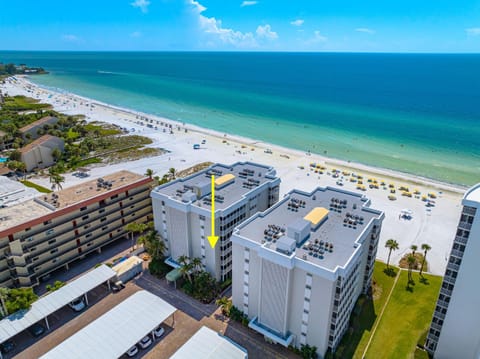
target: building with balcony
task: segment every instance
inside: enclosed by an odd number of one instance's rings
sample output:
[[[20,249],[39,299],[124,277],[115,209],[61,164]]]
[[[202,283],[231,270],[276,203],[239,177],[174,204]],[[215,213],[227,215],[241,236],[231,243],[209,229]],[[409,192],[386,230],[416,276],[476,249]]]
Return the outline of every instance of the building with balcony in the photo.
[[[35,168],[43,168],[48,167],[54,164],[55,160],[52,154],[55,149],[59,149],[62,153],[64,149],[64,140],[58,137],[49,135],[44,135],[25,146],[20,149],[21,156],[21,160],[25,165],[26,171],[30,171]]]
[[[19,129],[20,133],[22,133],[22,137],[25,139],[28,137],[32,139],[35,139],[41,136],[39,133],[39,129],[45,132],[45,127],[50,127],[58,122],[58,118],[51,116],[45,116],[40,119],[25,126]]]
[[[182,256],[201,258],[204,268],[208,271],[218,280],[224,280],[231,277],[232,265],[232,254],[230,237],[235,226],[259,211],[264,211],[278,201],[280,180],[276,175],[275,170],[271,167],[249,162],[239,162],[230,166],[217,164],[186,178],[177,180],[155,188],[151,193],[155,227],[166,242],[168,256],[167,263],[173,267],[179,267],[178,258]],[[215,248],[211,248],[208,239],[212,232],[211,218],[212,200],[215,205],[215,235],[220,236]],[[212,174],[215,179],[215,197],[212,199],[211,182]]]
[[[383,212],[370,208],[370,201],[363,195],[334,188],[317,188],[311,193],[295,190],[291,191],[279,202],[264,212],[256,215],[237,226],[232,235],[233,251],[233,304],[247,315],[250,321],[249,327],[264,335],[267,340],[286,346],[292,345],[298,347],[305,345],[316,346],[318,355],[322,358],[329,349],[334,351],[348,327],[350,315],[360,294],[369,292],[379,237],[384,216]]]
[[[477,256],[480,252],[480,183],[465,192],[462,202],[463,207],[447,266],[425,345],[426,349],[436,358],[480,358],[480,313],[477,302],[480,298],[480,289],[475,278],[478,271]]]
[[[145,222],[152,219],[150,192],[151,179],[126,171],[121,171],[95,180],[91,180],[60,191],[47,194],[0,209],[0,287],[37,286],[40,278],[63,266],[68,268],[68,264],[94,251],[100,251],[103,246],[126,236],[124,226],[131,222]]]

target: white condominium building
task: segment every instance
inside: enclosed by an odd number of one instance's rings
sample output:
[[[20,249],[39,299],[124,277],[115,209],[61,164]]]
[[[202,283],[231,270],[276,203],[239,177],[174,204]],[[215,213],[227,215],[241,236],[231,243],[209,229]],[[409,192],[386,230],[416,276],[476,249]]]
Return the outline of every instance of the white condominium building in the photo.
[[[317,352],[322,358],[328,349],[335,350],[348,326],[350,314],[360,293],[367,293],[371,285],[371,280],[381,226],[384,216],[383,212],[369,208],[370,201],[360,194],[328,187],[317,189],[310,193],[294,190],[273,207],[248,219],[235,229],[232,236],[233,248],[233,304],[247,315],[250,321],[248,326],[274,342],[286,346],[292,345],[298,347],[306,344],[317,347]]]
[[[440,292],[426,341],[426,349],[436,358],[480,358],[480,311],[478,305],[480,297],[480,289],[476,277],[478,273],[478,263],[480,251],[480,183],[466,192],[462,201],[463,207]]]
[[[259,211],[264,211],[278,201],[280,180],[272,167],[248,162],[239,162],[229,166],[217,164],[186,178],[177,180],[155,188],[151,193],[155,227],[164,239],[167,247],[167,254],[169,258],[165,262],[174,267],[179,267],[178,258],[182,256],[201,258],[204,268],[208,271],[218,280],[224,280],[231,277],[232,265],[232,254],[230,237],[235,226]],[[216,247],[212,249],[207,238],[212,234],[211,221],[211,178],[213,174],[215,181],[215,235],[220,237]]]

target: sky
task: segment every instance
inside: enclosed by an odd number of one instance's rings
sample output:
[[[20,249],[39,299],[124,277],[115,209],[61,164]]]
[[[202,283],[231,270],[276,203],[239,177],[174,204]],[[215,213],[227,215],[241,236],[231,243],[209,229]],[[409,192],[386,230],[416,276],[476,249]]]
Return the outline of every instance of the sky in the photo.
[[[0,50],[62,50],[95,51],[313,51],[358,52],[480,52],[480,1],[458,0],[333,0],[171,0],[52,0],[46,1],[30,0],[16,1],[0,0]]]

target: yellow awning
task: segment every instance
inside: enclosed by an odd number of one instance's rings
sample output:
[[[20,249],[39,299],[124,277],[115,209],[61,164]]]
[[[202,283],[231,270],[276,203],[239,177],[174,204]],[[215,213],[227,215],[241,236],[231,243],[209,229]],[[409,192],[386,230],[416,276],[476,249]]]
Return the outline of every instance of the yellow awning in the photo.
[[[314,227],[315,226],[317,225],[328,215],[329,211],[325,208],[321,207],[316,207],[310,211],[304,218],[306,220],[310,221]]]

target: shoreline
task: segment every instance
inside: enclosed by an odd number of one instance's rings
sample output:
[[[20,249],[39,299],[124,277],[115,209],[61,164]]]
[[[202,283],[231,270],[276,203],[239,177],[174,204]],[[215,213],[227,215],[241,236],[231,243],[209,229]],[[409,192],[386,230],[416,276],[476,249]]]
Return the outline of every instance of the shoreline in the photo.
[[[163,148],[171,152],[157,156],[121,163],[88,165],[91,180],[122,169],[142,174],[149,168],[160,177],[172,167],[181,170],[206,161],[229,164],[240,161],[251,161],[273,166],[281,179],[280,198],[293,189],[299,189],[309,192],[319,187],[332,187],[362,194],[370,200],[371,207],[385,212],[376,258],[386,261],[389,251],[383,246],[387,239],[393,238],[399,242],[400,249],[391,254],[391,263],[396,263],[409,251],[412,243],[420,247],[424,242],[431,245],[428,272],[439,275],[444,273],[461,210],[460,204],[465,188],[390,170],[330,158],[317,154],[284,147],[236,135],[227,134],[150,114],[111,105],[67,92],[55,92],[17,76],[17,81],[8,80],[0,88],[12,95],[24,95],[52,105],[56,111],[70,115],[81,114],[87,122],[100,121],[115,124],[126,129],[131,133],[151,138],[153,143],[147,147]],[[411,197],[402,196],[399,189],[395,194],[396,200],[389,200],[390,187],[370,188],[367,180],[370,176],[388,184],[394,183],[396,188],[403,186],[418,190],[423,196],[434,191],[437,197],[434,206],[427,206],[419,194]],[[364,176],[365,190],[360,191],[350,175],[343,175],[342,171]],[[70,173],[65,173],[65,188],[84,181]],[[29,180],[45,187],[49,187],[48,178],[35,175]],[[399,217],[403,209],[410,209],[413,213],[413,218],[407,220]],[[327,168],[322,174],[311,167],[310,163],[319,164]],[[339,170],[339,176],[333,177],[332,168]],[[193,144],[200,144],[200,150],[193,149]]]
[[[303,156],[309,153],[298,149],[283,146],[267,142],[230,133],[223,133],[219,131],[184,122],[182,122],[164,117],[116,105],[109,104],[101,101],[76,94],[64,89],[40,85],[32,82],[28,75],[16,75],[17,78],[21,78],[29,85],[36,88],[89,102],[96,106],[102,107],[106,110],[111,110],[120,112],[127,116],[132,115],[139,116],[165,122],[192,131],[202,134],[233,140],[241,144],[258,147],[264,149],[275,149],[280,152],[293,154],[297,156]],[[463,194],[470,186],[454,183],[445,182],[437,179],[421,176],[411,173],[393,169],[380,167],[326,156],[315,152],[311,152],[312,155],[321,159],[325,164],[340,167],[343,169],[360,171],[375,175],[408,182],[412,184],[416,184],[459,194]]]

